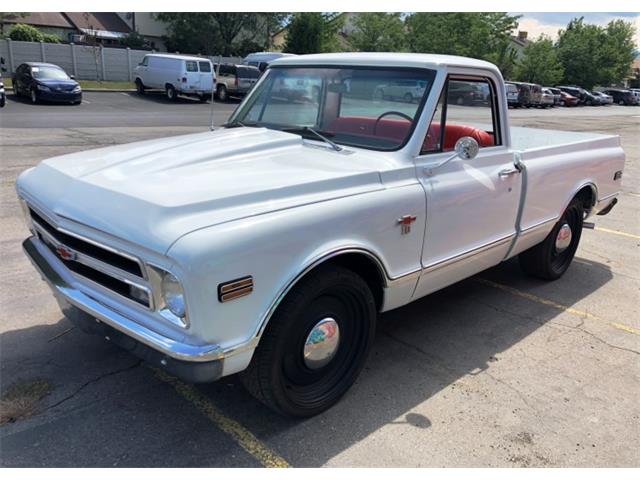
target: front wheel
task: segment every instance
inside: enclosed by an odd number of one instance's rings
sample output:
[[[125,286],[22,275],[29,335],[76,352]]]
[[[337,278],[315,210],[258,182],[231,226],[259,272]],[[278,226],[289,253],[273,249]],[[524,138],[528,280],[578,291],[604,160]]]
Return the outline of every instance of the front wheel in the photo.
[[[580,199],[574,198],[561,217],[544,241],[527,250],[519,255],[520,266],[525,273],[546,280],[555,280],[561,277],[570,266],[578,246],[582,231],[584,215],[583,205]]]
[[[140,78],[136,78],[135,82],[136,90],[137,94],[142,95],[146,94],[145,93],[145,88]]]
[[[37,92],[35,88],[32,88],[30,91],[30,99],[32,104],[37,104],[38,101]]]
[[[272,318],[255,352],[250,365],[241,375],[242,382],[250,393],[277,412],[293,417],[308,417],[318,414],[334,405],[353,384],[364,365],[374,338],[376,319],[376,308],[374,298],[367,284],[360,276],[349,270],[339,267],[320,267],[301,280],[288,294]]]

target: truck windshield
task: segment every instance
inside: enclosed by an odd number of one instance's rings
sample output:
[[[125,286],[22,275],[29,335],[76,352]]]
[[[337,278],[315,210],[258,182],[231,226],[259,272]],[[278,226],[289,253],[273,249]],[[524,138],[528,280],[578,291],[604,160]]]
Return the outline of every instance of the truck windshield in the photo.
[[[235,112],[226,126],[257,126],[287,131],[318,140],[313,131],[320,133],[335,143],[377,150],[395,150],[401,148],[409,138],[433,83],[436,71],[425,69],[406,69],[323,67],[277,67],[267,70],[264,78]]]

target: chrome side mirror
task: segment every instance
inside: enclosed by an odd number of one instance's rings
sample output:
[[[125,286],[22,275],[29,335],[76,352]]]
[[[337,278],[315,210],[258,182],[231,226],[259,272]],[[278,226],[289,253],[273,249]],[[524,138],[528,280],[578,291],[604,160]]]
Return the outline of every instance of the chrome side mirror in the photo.
[[[456,143],[454,149],[457,156],[464,160],[470,160],[474,159],[477,155],[479,151],[479,144],[473,137],[466,136],[459,139]]]
[[[471,160],[475,158],[479,151],[479,144],[474,138],[467,136],[458,139],[454,147],[454,154],[432,167],[427,167],[426,171],[428,175],[432,175],[434,170],[441,167],[454,159],[459,157],[463,160]]]

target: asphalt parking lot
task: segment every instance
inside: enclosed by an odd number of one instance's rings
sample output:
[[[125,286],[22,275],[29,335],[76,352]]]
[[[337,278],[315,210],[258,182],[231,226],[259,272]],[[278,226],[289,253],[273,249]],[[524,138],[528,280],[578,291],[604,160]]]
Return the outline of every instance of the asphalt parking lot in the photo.
[[[31,105],[8,98],[7,106],[0,111],[0,264],[0,393],[39,381],[44,395],[30,416],[0,425],[0,462],[1,466],[156,467],[360,466],[365,467],[443,466],[640,467],[640,254],[640,107],[591,107],[509,111],[513,125],[620,134],[627,157],[620,203],[608,216],[595,218],[596,230],[585,230],[574,264],[563,278],[550,284],[524,277],[513,260],[381,317],[372,355],[357,383],[337,406],[320,416],[302,421],[283,419],[253,399],[232,376],[210,385],[188,385],[148,368],[134,357],[98,337],[84,335],[63,318],[49,290],[22,253],[20,243],[26,236],[14,190],[15,177],[23,170],[51,156],[132,141],[207,130],[211,106],[185,99],[175,104],[154,96],[139,97],[126,93],[87,93],[81,106]],[[237,103],[214,104],[214,123],[223,123]]]

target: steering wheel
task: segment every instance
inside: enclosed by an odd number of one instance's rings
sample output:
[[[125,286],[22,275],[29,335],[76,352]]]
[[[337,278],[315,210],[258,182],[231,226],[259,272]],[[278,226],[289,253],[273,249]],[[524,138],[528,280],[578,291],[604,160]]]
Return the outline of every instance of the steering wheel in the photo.
[[[396,111],[386,111],[379,116],[374,123],[373,132],[374,136],[376,133],[377,127],[381,119],[386,116],[391,115],[396,115],[401,117],[404,118],[410,122],[412,122],[413,118],[406,114],[402,112]]]

